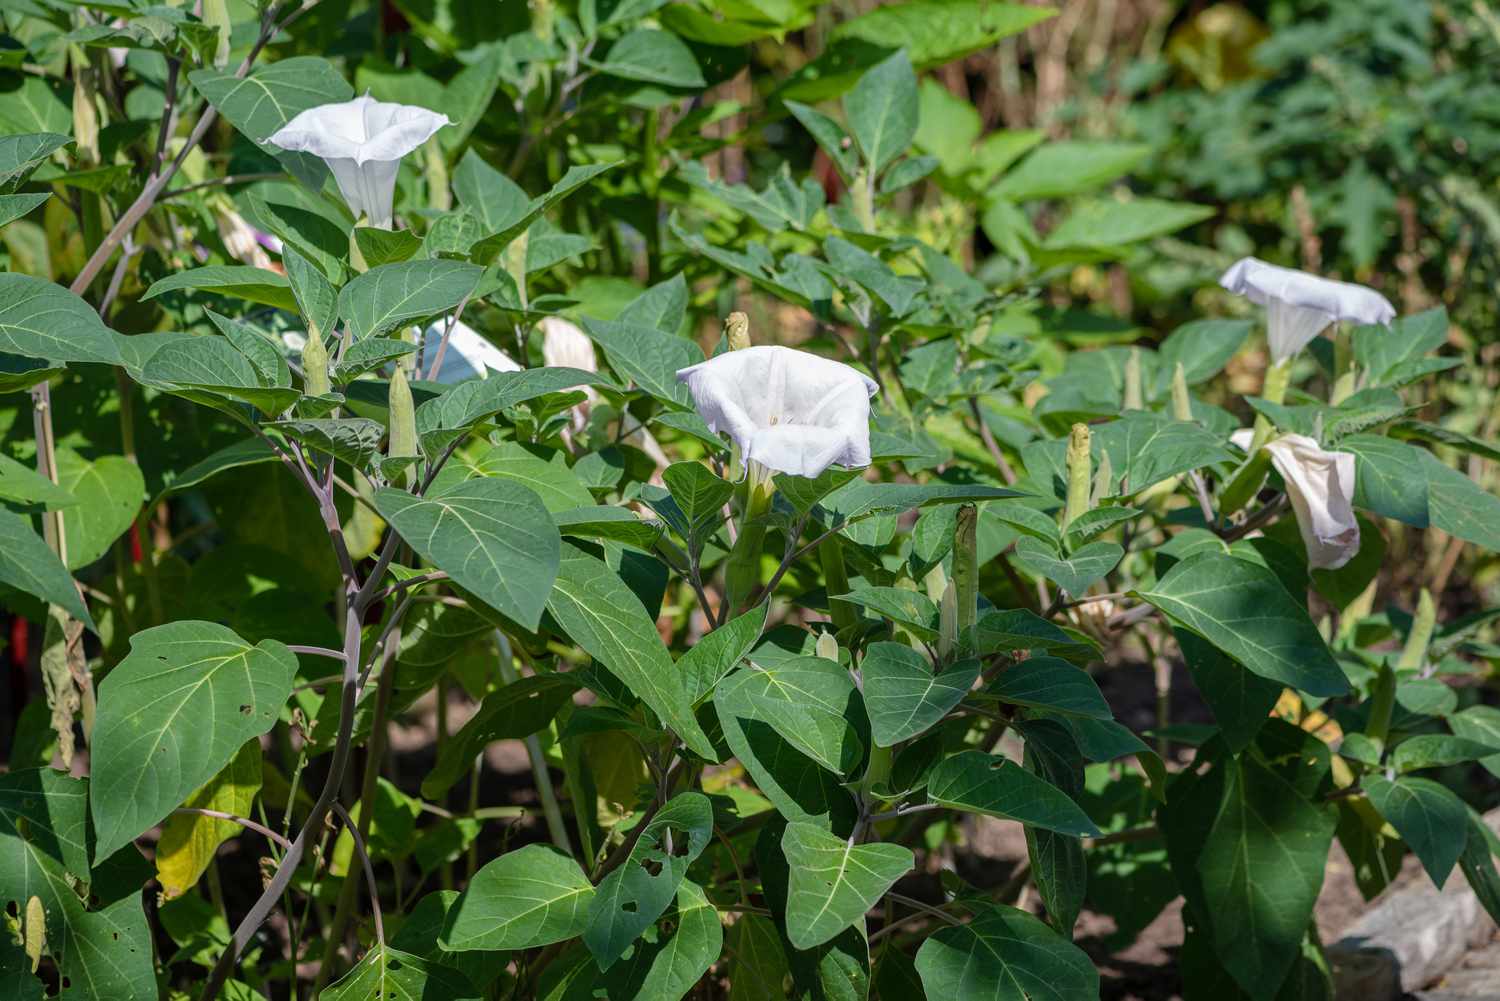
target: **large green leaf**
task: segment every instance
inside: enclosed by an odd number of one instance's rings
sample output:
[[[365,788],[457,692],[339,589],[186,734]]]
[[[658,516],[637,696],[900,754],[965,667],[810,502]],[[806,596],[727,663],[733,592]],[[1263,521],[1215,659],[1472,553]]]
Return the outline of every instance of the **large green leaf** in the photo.
[[[855,479],[829,493],[820,501],[825,509],[846,521],[853,521],[883,513],[901,512],[930,505],[976,502],[1023,496],[1014,490],[982,485],[871,483],[862,479]]]
[[[939,763],[929,775],[927,791],[932,802],[958,809],[1017,821],[1069,835],[1097,837],[1101,834],[1090,818],[1061,790],[1006,758],[976,750],[961,751]]]
[[[546,607],[571,639],[591,655],[657,714],[696,753],[711,760],[718,759],[713,746],[692,713],[691,702],[683,681],[642,602],[613,570],[593,557],[571,546],[566,548]]]
[[[95,859],[103,859],[152,826],[228,764],[242,745],[272,728],[290,692],[297,659],[284,645],[271,639],[252,646],[225,626],[190,619],[148,629],[131,637],[131,651],[99,685],[98,712],[92,737],[92,780],[90,800],[97,836]]]
[[[0,453],[0,500],[24,506],[38,505],[48,510],[56,510],[79,502],[69,492],[28,466]]]
[[[464,382],[421,404],[416,410],[416,422],[424,450],[433,455],[464,434],[471,427],[505,409],[545,395],[587,385],[608,385],[605,379],[584,370],[562,367],[546,367],[512,372],[490,373],[487,378]]]
[[[63,511],[68,564],[71,570],[84,567],[103,556],[114,541],[130,528],[144,501],[145,483],[139,467],[131,460],[118,456],[103,456],[90,462],[70,450],[60,449],[57,453],[58,484],[78,501]]]
[[[1017,540],[1014,553],[1014,561],[1033,575],[1051,580],[1067,593],[1075,596],[1084,594],[1090,586],[1102,579],[1117,566],[1125,552],[1120,545],[1110,542],[1092,542],[1081,547],[1065,558],[1045,543],[1029,536],[1023,536]]]
[[[64,986],[58,997],[62,1001],[155,1001],[158,997],[151,932],[147,924],[138,881],[134,890],[109,885],[105,872],[90,873],[86,844],[86,783],[47,768],[0,774],[0,898],[15,904],[19,915],[25,916],[29,899],[38,897],[45,915],[45,955],[52,957]],[[0,948],[0,986],[14,991],[6,997],[41,999],[42,981],[30,975],[25,955],[10,934]],[[24,966],[10,967],[16,956]]]
[[[0,272],[0,352],[54,362],[72,362],[117,365],[121,363],[120,336],[104,325],[94,308],[61,286],[27,275],[11,272]]]
[[[30,519],[0,506],[0,582],[61,607],[91,630],[97,629],[67,568],[46,543],[31,527]]]
[[[1059,141],[1043,145],[1005,175],[991,191],[994,195],[1014,201],[1067,196],[1100,187],[1128,172],[1150,155],[1151,147],[1142,145],[1091,141]]]
[[[1048,233],[1045,244],[1048,249],[1069,248],[1109,249],[1171,233],[1204,220],[1216,214],[1212,207],[1147,198],[1136,198],[1125,201],[1104,199],[1087,202],[1074,208],[1064,220]]]
[[[356,340],[383,334],[453,310],[476,289],[484,271],[479,265],[461,261],[439,259],[398,262],[374,267],[350,281],[339,293],[338,312]]]
[[[685,517],[689,529],[688,540],[696,552],[707,534],[712,534],[724,520],[722,509],[734,493],[733,485],[716,475],[701,462],[685,461],[672,464],[662,474],[663,481]]]
[[[527,487],[539,497],[549,512],[567,511],[594,504],[593,496],[569,467],[560,452],[547,459],[516,442],[501,442],[471,460],[461,456],[455,458],[454,470],[466,470],[470,475],[502,479]]]
[[[9,193],[56,150],[72,142],[69,136],[57,133],[30,133],[0,137],[0,192]]]
[[[548,945],[581,935],[587,926],[589,906],[595,891],[576,861],[548,846],[531,844],[503,855],[478,870],[448,913],[440,941],[443,948],[455,952],[477,950],[516,950]]]
[[[669,32],[643,28],[629,33],[612,45],[600,68],[605,74],[629,80],[681,88],[702,88],[705,82],[693,53],[679,38]]]
[[[507,480],[482,478],[464,481],[420,498],[392,487],[375,491],[375,506],[383,518],[425,559],[498,611],[531,629],[536,629],[558,570],[561,546],[560,536],[544,505],[533,491]]]
[[[1205,551],[1178,562],[1149,590],[1138,595],[1159,609],[1177,625],[1192,631],[1256,674],[1317,696],[1342,695],[1349,685],[1303,605],[1293,598],[1270,569],[1235,557]]]
[[[998,3],[979,0],[918,0],[911,2],[873,6],[855,18],[838,24],[833,30],[833,39],[859,40],[884,49],[905,48],[912,62],[921,69],[936,66],[989,47],[1000,41],[1054,15],[1054,11],[1047,8],[1016,3]]]
[[[763,668],[743,669],[722,682],[714,698],[722,716],[726,714],[766,724],[796,749],[835,775],[847,775],[858,764],[864,749],[854,724],[862,714],[855,686],[848,672],[835,662],[816,657],[794,657]]]
[[[818,946],[862,920],[864,913],[876,904],[891,886],[914,867],[915,858],[910,849],[894,844],[857,844],[807,822],[789,822],[781,840],[790,873],[786,915],[787,936],[795,947],[803,950]]]
[[[1003,905],[983,903],[974,905],[977,911],[974,920],[961,925],[940,927],[926,938],[917,953],[916,964],[927,998],[957,1001],[1081,1001],[1099,996],[1099,975],[1088,955],[1027,912]]]
[[[481,1001],[482,993],[474,988],[464,975],[453,969],[386,946],[377,946],[368,951],[356,966],[320,994],[324,1001],[444,1001]]]
[[[276,430],[313,451],[334,457],[358,469],[368,470],[373,461],[382,455],[381,445],[386,436],[386,427],[372,419],[360,417],[341,417],[268,422],[265,426]]]
[[[353,96],[352,88],[332,64],[321,58],[304,56],[277,60],[259,67],[242,78],[236,79],[232,71],[204,69],[189,73],[189,80],[229,122],[256,142],[262,142],[294,116],[315,106],[348,100]]]
[[[918,95],[916,78],[906,51],[899,51],[864,73],[859,82],[845,98],[844,105],[851,129],[872,173],[878,173],[909,147],[917,128],[918,112]]]
[[[1222,757],[1209,771],[1176,784],[1161,815],[1172,867],[1195,922],[1209,926],[1216,955],[1241,988],[1254,997],[1273,996],[1296,960],[1321,887],[1337,819],[1331,806],[1313,804],[1282,776],[1248,755]]]
[[[659,399],[686,407],[691,406],[691,398],[685,386],[676,380],[676,371],[704,361],[703,352],[694,341],[649,327],[622,321],[608,322],[584,318],[584,330],[605,352],[611,366],[619,375],[627,377],[642,390]]]
[[[1199,636],[1185,629],[1174,629],[1184,661],[1200,693],[1208,704],[1230,749],[1238,753],[1252,742],[1266,721],[1283,691],[1283,685],[1246,669]]]
[[[246,401],[268,416],[278,416],[302,398],[299,390],[277,385],[227,339],[215,336],[189,337],[171,339],[159,347],[144,362],[141,378],[146,382],[171,388],[190,399],[211,406],[221,405],[224,399]]]
[[[869,645],[860,666],[863,682],[863,694],[870,721],[872,740],[877,746],[889,747],[927,731],[957,705],[970,690],[982,666],[979,660],[965,660],[936,674],[924,655],[904,644],[880,642]]]
[[[1101,720],[1112,719],[1110,709],[1093,678],[1085,671],[1060,657],[1032,657],[1006,667],[991,684],[984,689],[984,695],[1015,705]]]
[[[750,610],[719,627],[698,640],[677,662],[676,667],[681,676],[690,701],[696,704],[709,696],[722,678],[738,666],[759,639],[769,611],[769,603],[760,603]]]
[[[1464,850],[1467,836],[1467,812],[1462,800],[1453,792],[1429,779],[1405,776],[1391,780],[1379,775],[1368,775],[1363,782],[1363,788],[1376,809],[1397,831],[1418,857],[1435,885],[1441,888]]]
[[[298,310],[297,301],[286,277],[271,271],[244,265],[214,265],[173,273],[154,282],[142,296],[142,300],[148,300],[169,292],[186,290],[210,292],[291,311]]]
[[[708,797],[696,792],[685,792],[668,801],[645,825],[624,863],[607,875],[599,884],[589,906],[589,919],[582,938],[601,969],[608,970],[638,936],[661,916],[674,897],[691,863],[699,857],[712,836],[713,814]]]
[[[472,717],[439,748],[436,762],[422,781],[422,794],[430,799],[439,800],[452,786],[469,773],[475,759],[493,741],[525,738],[547,727],[560,708],[570,700],[578,685],[572,677],[559,674],[540,674],[520,678],[487,694]],[[452,657],[442,657],[440,650],[438,663],[446,666]]]

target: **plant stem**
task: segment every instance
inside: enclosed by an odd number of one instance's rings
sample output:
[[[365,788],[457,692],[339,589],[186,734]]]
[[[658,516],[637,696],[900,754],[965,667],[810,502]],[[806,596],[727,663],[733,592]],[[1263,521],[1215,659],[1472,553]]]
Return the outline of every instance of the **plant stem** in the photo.
[[[524,741],[549,833],[554,845],[565,854],[572,856],[572,849],[543,751],[536,735],[531,733]],[[496,635],[500,647],[499,672],[504,682],[508,685],[518,680],[518,675],[512,662],[511,644],[505,634],[497,630]]]

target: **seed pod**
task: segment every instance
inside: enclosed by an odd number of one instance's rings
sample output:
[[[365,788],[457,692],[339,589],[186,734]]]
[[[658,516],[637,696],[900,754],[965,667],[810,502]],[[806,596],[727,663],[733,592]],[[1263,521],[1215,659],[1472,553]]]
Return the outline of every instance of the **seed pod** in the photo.
[[[737,311],[729,314],[724,323],[724,334],[726,342],[730,350],[738,350],[752,346],[749,331],[749,321],[747,313]]]
[[[321,335],[317,331],[310,330],[301,353],[304,382],[304,394],[311,396],[324,396],[331,392],[329,369],[329,355]]]
[[[389,417],[389,428],[387,456],[393,459],[418,456],[413,397],[405,374],[398,365],[391,378],[388,393]],[[409,466],[405,471],[405,478],[409,485],[414,471]]]
[[[1178,361],[1175,365],[1172,383],[1172,397],[1174,417],[1179,421],[1189,421],[1193,420],[1191,402],[1182,364]]]
[[[978,578],[977,551],[977,506],[966,503],[958,508],[955,530],[952,563],[957,605],[957,629],[960,637],[977,622]]]
[[[1089,509],[1090,504],[1091,454],[1091,434],[1087,424],[1075,423],[1072,428],[1067,451],[1068,488],[1064,518],[1064,528]]]

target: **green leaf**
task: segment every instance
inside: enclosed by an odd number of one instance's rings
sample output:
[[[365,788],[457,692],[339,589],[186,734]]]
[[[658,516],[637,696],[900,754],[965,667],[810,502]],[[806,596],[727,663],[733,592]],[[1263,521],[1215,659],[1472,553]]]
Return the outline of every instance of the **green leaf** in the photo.
[[[1284,687],[1281,683],[1264,678],[1246,669],[1202,638],[1186,629],[1173,629],[1187,667],[1199,692],[1208,704],[1231,751],[1239,753],[1252,743],[1279,699]]]
[[[118,456],[106,456],[90,461],[67,449],[59,449],[56,456],[59,487],[78,501],[63,512],[63,518],[69,568],[76,570],[93,563],[105,554],[113,543],[131,527],[144,502],[145,484],[140,468],[131,460]]]
[[[649,551],[663,532],[661,523],[642,519],[628,509],[603,505],[590,505],[571,509],[552,512],[554,521],[562,535],[578,538],[611,540]]]
[[[34,193],[10,194],[0,194],[0,227],[26,215],[47,201],[51,196],[51,192],[38,192]]]
[[[863,693],[870,722],[872,739],[876,746],[889,747],[925,732],[945,717],[966,695],[977,678],[982,665],[978,660],[966,660],[950,666],[936,675],[924,655],[908,646],[890,642],[878,642],[868,646],[860,666],[864,686]]]
[[[374,459],[382,455],[381,445],[386,433],[385,427],[374,420],[358,417],[312,419],[269,422],[265,425],[317,452],[334,457],[358,469],[369,469]]]
[[[1380,775],[1367,775],[1363,781],[1363,787],[1371,802],[1379,812],[1397,831],[1418,857],[1435,885],[1440,889],[1465,849],[1467,835],[1467,809],[1455,793],[1428,779],[1406,776],[1390,780]]]
[[[626,861],[607,875],[599,884],[589,906],[588,924],[582,939],[601,969],[608,970],[636,938],[666,910],[684,879],[689,866],[701,854],[712,836],[713,814],[709,799],[700,793],[686,791],[667,802],[655,816],[647,820]]]
[[[975,502],[1023,496],[1018,491],[981,485],[873,483],[860,479],[855,479],[823,497],[822,506],[831,513],[849,522],[883,513],[901,512],[930,505]]]
[[[421,249],[422,241],[408,230],[388,230],[358,225],[353,231],[353,238],[368,268],[375,268],[385,264],[400,263],[411,259]]]
[[[1445,734],[1418,734],[1402,740],[1393,750],[1390,763],[1399,774],[1429,768],[1449,766],[1500,755],[1500,747],[1492,743],[1476,741],[1464,737]]]
[[[149,300],[172,291],[205,291],[291,311],[298,311],[298,303],[287,278],[274,272],[250,266],[232,265],[214,265],[173,273],[154,282],[142,296],[142,300]]]
[[[1448,726],[1458,736],[1500,749],[1500,708],[1482,705],[1475,705],[1448,716]],[[1483,758],[1480,762],[1492,775],[1500,776],[1500,751]]]
[[[742,662],[760,638],[769,610],[769,603],[761,603],[704,636],[689,648],[676,663],[690,702],[695,705],[710,696],[720,681]]]
[[[733,495],[734,486],[717,476],[702,463],[695,460],[673,463],[662,474],[662,479],[686,518],[689,528],[689,542],[695,550],[724,522],[723,508]]]
[[[872,172],[878,173],[908,148],[916,131],[918,119],[918,94],[915,73],[905,51],[900,51],[866,71],[843,102],[852,132]]]
[[[895,316],[904,316],[911,308],[923,286],[921,279],[908,275],[899,275],[878,257],[837,236],[831,236],[824,241],[824,251],[829,263],[838,274],[858,284],[882,301]]]
[[[416,344],[391,338],[373,337],[351,344],[344,353],[343,357],[330,374],[336,383],[349,383],[361,375],[378,370],[393,361],[415,352],[417,348]]]
[[[225,767],[243,744],[272,728],[290,692],[297,659],[283,644],[269,639],[252,646],[229,629],[216,623],[188,620],[147,629],[130,638],[131,651],[99,685],[98,713],[94,729],[90,800],[97,836],[95,860],[103,859],[164,818],[176,806]]]
[[[1151,395],[1155,398],[1169,397],[1176,366],[1182,364],[1186,382],[1190,385],[1199,384],[1219,373],[1239,349],[1251,330],[1252,322],[1248,320],[1200,319],[1184,324],[1173,331],[1158,347],[1156,373]]]
[[[212,406],[220,404],[223,398],[246,401],[268,416],[278,416],[302,398],[299,390],[273,385],[254,363],[225,338],[213,336],[188,337],[169,340],[150,355],[142,366],[141,381],[168,387],[194,401]]]
[[[1027,826],[1025,830],[1028,856],[1049,924],[1070,939],[1084,903],[1089,869],[1080,838]],[[1039,719],[1021,721],[1019,726],[1025,740],[1023,767],[1056,786],[1076,802],[1084,792],[1084,759],[1067,729],[1053,721]]]
[[[1139,597],[1157,607],[1177,625],[1192,631],[1256,674],[1319,697],[1346,693],[1349,685],[1303,605],[1292,597],[1270,569],[1221,553],[1202,552],[1176,563],[1158,582],[1153,590],[1137,592]]]
[[[620,375],[630,379],[641,389],[658,399],[685,407],[691,407],[691,398],[686,387],[677,381],[676,372],[680,369],[702,362],[704,358],[702,351],[693,341],[649,327],[619,321],[607,322],[584,317],[583,324],[585,331],[605,352],[611,366]]]
[[[210,479],[218,473],[244,466],[276,461],[277,457],[265,441],[258,437],[243,440],[224,447],[212,453],[178,473],[169,477],[159,494],[151,502],[152,508],[168,495],[192,488]]]
[[[1054,581],[1062,590],[1075,597],[1086,593],[1087,589],[1114,569],[1124,554],[1123,547],[1111,542],[1094,542],[1081,547],[1065,559],[1045,544],[1027,535],[1017,540],[1014,553],[1014,561],[1033,575]]]
[[[0,351],[51,362],[70,362],[121,365],[120,336],[103,324],[96,310],[79,297],[53,283],[15,272],[0,272]]]
[[[1196,922],[1209,926],[1217,958],[1244,991],[1255,997],[1274,995],[1298,956],[1321,886],[1336,822],[1329,806],[1312,804],[1281,777],[1249,755],[1221,758],[1208,773],[1176,784],[1161,816],[1172,868]]]
[[[858,718],[856,688],[847,671],[832,661],[816,657],[793,657],[765,667],[740,670],[721,683],[714,699],[721,714],[765,723],[796,749],[827,770],[840,776],[849,774],[859,762],[864,749],[850,717]]]
[[[905,48],[912,62],[923,69],[943,64],[988,47],[1054,15],[1051,9],[1014,3],[978,2],[974,0],[920,0],[913,2],[876,6],[834,28],[832,38],[858,40],[886,49]]]
[[[1090,957],[1032,915],[1008,906],[984,903],[975,905],[976,917],[966,924],[941,926],[924,940],[916,956],[916,967],[928,998],[958,1001],[1078,1001],[1099,996],[1099,976]]]
[[[441,947],[454,952],[478,950],[516,950],[549,945],[582,935],[588,923],[588,913],[595,891],[576,861],[548,846],[533,844],[508,852],[477,871],[448,913],[440,940]]]
[[[1004,651],[1041,649],[1054,650],[1075,646],[1079,641],[1051,622],[1025,609],[1011,609],[987,612],[976,625],[973,644],[977,653],[987,655]]]
[[[357,340],[380,335],[453,310],[475,290],[484,271],[479,265],[453,260],[419,260],[384,265],[372,268],[345,285],[339,295],[339,314]]]
[[[375,493],[375,505],[380,514],[422,557],[449,574],[454,581],[508,617],[535,631],[557,574],[562,542],[547,510],[534,492],[511,481],[484,478],[465,481],[420,498],[393,488],[382,488]]]
[[[87,783],[49,768],[0,774],[0,898],[14,902],[22,916],[31,897],[37,896],[45,915],[45,953],[56,963],[56,976],[70,985],[58,996],[69,1001],[157,1001],[159,996],[154,967],[152,933],[146,920],[140,880],[133,891],[110,885],[107,870],[89,871],[86,843]],[[8,988],[7,998],[41,1000],[43,982],[29,974],[29,964],[10,966],[11,957],[26,958],[12,937],[0,952],[0,987]],[[138,851],[127,849],[138,865],[142,862]]]
[[[50,511],[78,503],[77,499],[65,489],[38,473],[30,467],[4,455],[0,455],[0,500],[27,506],[40,505]]]
[[[1098,188],[1128,173],[1152,152],[1150,146],[1120,143],[1064,140],[1048,143],[1040,147],[1004,176],[992,190],[992,195],[1014,201],[1063,197]]]
[[[839,600],[869,608],[879,616],[885,617],[907,626],[922,639],[931,640],[937,638],[938,616],[938,607],[931,599],[917,591],[896,587],[859,587],[839,596]]]
[[[562,178],[544,195],[532,200],[526,210],[514,218],[500,232],[490,235],[473,248],[476,258],[490,262],[516,237],[527,230],[550,207],[584,186],[598,176],[618,166],[620,162],[571,165]]]
[[[1061,790],[1006,758],[970,749],[953,755],[938,764],[928,777],[928,796],[933,802],[957,809],[1013,820],[1069,835],[1091,837],[1101,836],[1099,830],[1084,812]]]
[[[419,405],[416,410],[416,421],[423,448],[430,455],[436,454],[480,422],[505,409],[545,395],[587,385],[608,385],[607,381],[590,372],[564,367],[546,367],[512,372],[490,373],[486,378],[464,382]]]
[[[65,370],[65,366],[60,362],[49,362],[0,351],[0,393],[25,392]]]
[[[531,199],[520,186],[485,161],[471,148],[464,155],[453,175],[453,190],[460,204],[464,206],[478,223],[484,236],[500,232],[516,223],[528,210]]]
[[[156,876],[166,900],[178,898],[191,889],[214,860],[218,847],[226,841],[241,834],[244,829],[235,823],[200,814],[175,813],[165,821],[155,855]],[[214,810],[236,816],[248,816],[263,780],[262,751],[258,741],[247,741],[231,760],[230,764],[206,784],[189,796],[183,806],[190,808]]]
[[[43,132],[0,136],[0,193],[9,194],[55,151],[73,141],[69,136],[57,133]]]
[[[303,319],[309,330],[326,339],[333,331],[337,320],[338,292],[320,269],[291,246],[283,246],[282,259],[288,283]]]
[[[1355,363],[1365,372],[1368,385],[1377,386],[1386,384],[1401,366],[1416,362],[1444,345],[1448,337],[1449,321],[1445,308],[1439,306],[1419,313],[1395,318],[1388,327],[1376,325],[1358,327],[1352,332],[1351,340]]]
[[[59,606],[97,633],[97,628],[81,598],[76,585],[68,570],[42,538],[35,533],[28,518],[0,506],[0,582],[45,601]]]
[[[823,944],[845,929],[860,923],[866,911],[875,905],[898,879],[913,869],[915,859],[912,851],[899,845],[876,843],[863,845],[829,833],[807,822],[788,823],[781,842],[790,872],[786,916],[787,937],[796,948],[804,950]]]
[[[1029,658],[1006,667],[995,680],[983,690],[983,694],[1011,704],[1100,720],[1110,720],[1112,716],[1108,705],[1094,680],[1087,672],[1060,658],[1043,656]]]
[[[713,746],[695,719],[684,683],[642,602],[613,570],[593,557],[571,546],[566,547],[546,606],[568,636],[651,708],[695,753],[709,760],[718,760]]]
[[[1103,199],[1086,202],[1075,207],[1065,219],[1049,232],[1044,245],[1049,249],[1073,248],[1110,249],[1168,234],[1195,224],[1213,216],[1216,210],[1211,207],[1146,198],[1134,198],[1127,201]]]
[[[1500,875],[1495,866],[1492,844],[1493,835],[1482,818],[1469,812],[1465,849],[1459,860],[1459,865],[1475,895],[1492,919],[1500,920]]]
[[[368,951],[356,966],[321,994],[324,1001],[470,1001],[480,1001],[482,994],[460,973],[450,968],[389,947],[376,946]]]
[[[848,138],[842,126],[821,112],[807,105],[788,99],[785,103],[787,108],[808,131],[839,171],[847,184],[853,180],[858,170],[858,164],[850,145],[845,142]]]
[[[594,504],[593,496],[567,465],[561,452],[555,453],[550,461],[516,442],[500,442],[472,461],[456,456],[453,470],[466,469],[471,476],[497,478],[525,486],[537,495],[549,512],[566,511]]]
[[[609,76],[672,87],[699,88],[706,84],[693,52],[675,35],[659,30],[642,28],[629,33],[614,43],[599,68]]]
[[[485,695],[474,715],[439,748],[436,762],[421,782],[422,795],[433,800],[440,800],[453,785],[469,773],[476,758],[494,741],[522,739],[547,728],[561,707],[569,702],[579,685],[567,675],[541,674],[522,677]],[[506,946],[473,945],[466,948],[510,948]]]

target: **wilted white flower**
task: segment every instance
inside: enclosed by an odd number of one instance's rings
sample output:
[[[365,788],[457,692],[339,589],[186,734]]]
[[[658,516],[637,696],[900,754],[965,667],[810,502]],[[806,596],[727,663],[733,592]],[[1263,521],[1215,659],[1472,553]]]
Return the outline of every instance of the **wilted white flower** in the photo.
[[[1338,569],[1350,561],[1360,549],[1360,532],[1352,504],[1355,488],[1355,456],[1351,453],[1325,451],[1314,439],[1290,433],[1264,445],[1284,481],[1306,549],[1309,566],[1315,569]]]
[[[1255,303],[1267,307],[1268,338],[1273,362],[1285,362],[1312,341],[1330,324],[1340,321],[1388,325],[1397,313],[1390,302],[1377,292],[1364,286],[1327,279],[1292,269],[1272,265],[1253,257],[1245,257],[1233,264],[1220,279],[1221,286],[1233,293],[1245,296]]]
[[[429,378],[439,383],[452,384],[475,378],[486,378],[490,370],[500,372],[519,371],[522,367],[508,355],[459,319],[454,323],[437,372]],[[427,327],[424,332],[421,352],[423,377],[437,360],[449,319],[444,318]]]
[[[758,346],[727,352],[702,363],[677,371],[677,379],[687,385],[700,415],[714,432],[727,432],[744,459],[776,471],[813,478],[835,463],[854,468],[871,462],[869,438],[869,399],[879,388],[875,382],[847,365],[806,352],[775,346]]]
[[[376,101],[367,94],[354,100],[317,106],[295,116],[267,140],[284,150],[309,153],[324,159],[353,215],[366,217],[372,227],[389,228],[392,221],[395,182],[402,157],[421,146],[442,127],[451,123],[445,115],[420,107]]]
[[[549,316],[542,319],[539,325],[543,334],[543,354],[544,364],[549,367],[569,367],[591,372],[597,372],[597,360],[593,342],[578,326],[559,316]],[[590,406],[597,397],[592,387],[584,386],[583,390],[588,398],[587,402],[574,407],[572,413],[572,431],[581,431],[586,423]]]
[[[233,208],[220,206],[215,213],[220,226],[220,235],[225,248],[231,256],[245,264],[267,270],[272,270],[272,262],[267,250],[280,251],[280,241],[273,236],[259,232]]]

